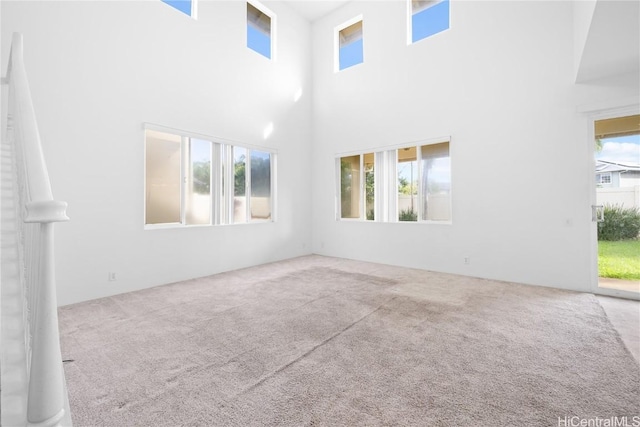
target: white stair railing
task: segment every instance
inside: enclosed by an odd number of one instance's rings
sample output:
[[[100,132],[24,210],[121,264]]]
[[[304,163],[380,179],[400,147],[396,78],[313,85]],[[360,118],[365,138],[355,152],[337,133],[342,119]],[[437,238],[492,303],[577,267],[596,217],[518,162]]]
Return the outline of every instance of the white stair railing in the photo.
[[[0,343],[2,348],[1,368],[2,426],[24,425],[47,427],[71,424],[59,339],[54,261],[54,223],[68,220],[66,213],[66,203],[54,200],[42,148],[23,59],[23,40],[21,34],[13,33],[7,76],[2,80],[9,88],[6,138],[2,145],[2,204],[2,302]]]

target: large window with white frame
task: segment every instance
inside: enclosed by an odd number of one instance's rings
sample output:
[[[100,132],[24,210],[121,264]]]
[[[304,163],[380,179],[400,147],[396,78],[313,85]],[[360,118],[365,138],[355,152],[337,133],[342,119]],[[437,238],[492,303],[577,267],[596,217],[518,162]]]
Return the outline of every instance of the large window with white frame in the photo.
[[[337,157],[338,179],[338,219],[355,219],[382,222],[432,222],[447,223],[451,222],[451,174],[450,143],[448,137],[413,145],[386,148],[375,152],[356,153]]]
[[[267,149],[243,146],[206,137],[167,130],[145,129],[145,228],[152,228],[176,226],[209,225],[273,221],[275,184],[274,180],[275,152]]]

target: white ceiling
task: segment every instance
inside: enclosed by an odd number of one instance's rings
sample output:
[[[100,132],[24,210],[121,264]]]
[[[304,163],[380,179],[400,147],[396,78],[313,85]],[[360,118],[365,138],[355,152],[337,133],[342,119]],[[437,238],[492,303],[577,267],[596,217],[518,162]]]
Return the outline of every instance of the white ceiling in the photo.
[[[284,1],[289,5],[299,14],[310,22],[312,22],[347,3],[349,0],[343,0],[339,1],[335,0],[288,0]]]

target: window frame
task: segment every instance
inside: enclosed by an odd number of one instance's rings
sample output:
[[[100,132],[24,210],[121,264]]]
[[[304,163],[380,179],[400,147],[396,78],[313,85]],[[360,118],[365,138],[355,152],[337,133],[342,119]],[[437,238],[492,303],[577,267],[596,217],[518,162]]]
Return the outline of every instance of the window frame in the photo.
[[[612,183],[612,172],[600,172],[596,174],[596,184],[599,185],[611,185]],[[608,182],[603,181],[603,177],[604,178],[606,177],[608,178]]]
[[[270,57],[267,57],[260,52],[256,50],[249,46],[249,41],[247,36],[246,45],[247,49],[248,49],[271,61],[276,61],[277,55],[276,43],[277,37],[277,18],[276,14],[260,2],[257,0],[247,0],[245,6],[245,11],[249,4],[270,18]],[[249,27],[249,21],[247,17],[246,22],[246,26]]]
[[[376,189],[377,185],[376,173],[377,167],[377,159],[378,153],[371,151],[367,151],[357,154],[345,155],[336,157],[337,183],[337,205],[336,216],[338,220],[355,221],[364,221],[371,222],[376,220],[378,210],[377,197],[378,190]],[[359,156],[358,183],[358,200],[359,202],[358,217],[342,217],[342,159],[355,156]],[[367,187],[366,180],[367,172],[365,168],[365,156],[372,155],[375,157],[373,163],[374,167],[373,208],[374,220],[367,219]]]
[[[435,137],[414,142],[386,146],[363,150],[335,154],[336,179],[335,214],[335,220],[348,222],[357,221],[372,222],[453,225],[453,172],[452,145],[450,136]],[[432,220],[422,219],[423,215],[422,208],[423,204],[422,163],[422,147],[435,144],[447,143],[450,168],[449,180],[450,184],[449,193],[449,220]],[[416,148],[417,179],[418,183],[417,192],[417,221],[400,221],[398,217],[399,212],[398,201],[398,151],[407,148]],[[360,196],[361,202],[359,218],[341,218],[341,158],[360,155]],[[366,220],[366,196],[364,162],[364,155],[374,153],[374,220]]]
[[[365,30],[363,14],[360,14],[339,25],[334,28],[334,74],[344,70],[352,68],[364,63],[364,46]],[[345,68],[340,70],[340,32],[344,29],[357,23],[362,21],[362,29],[363,51],[362,56],[363,58],[361,62]]]
[[[450,4],[448,6],[449,10],[448,19],[448,23],[447,28],[437,32],[414,41],[413,40],[413,9],[412,0],[406,0],[407,8],[407,45],[412,45],[450,29],[451,27],[451,4],[450,0],[435,0],[433,4],[427,7],[418,13],[433,7],[437,5],[446,1]]]
[[[177,129],[148,123],[144,123],[142,127],[143,161],[143,230],[203,227],[277,222],[276,208],[277,204],[277,150],[266,147],[243,143],[221,138]],[[160,132],[180,137],[180,222],[147,224],[147,131]],[[247,216],[245,221],[239,222],[234,221],[232,197],[234,185],[233,147],[244,148],[249,159],[252,151],[257,151],[270,154],[270,219],[252,219],[250,197],[250,170],[245,169],[245,191]],[[186,162],[190,161],[189,148],[191,139],[210,141],[211,168],[210,173],[210,220],[208,224],[188,224],[186,220],[186,188],[188,180]],[[250,159],[244,167],[250,169]]]

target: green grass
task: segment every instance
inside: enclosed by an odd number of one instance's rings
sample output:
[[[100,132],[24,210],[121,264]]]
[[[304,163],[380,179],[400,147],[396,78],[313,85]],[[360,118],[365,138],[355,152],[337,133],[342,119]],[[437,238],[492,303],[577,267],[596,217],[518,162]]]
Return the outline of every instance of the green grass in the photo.
[[[598,241],[598,262],[599,276],[604,277],[631,280],[640,280],[640,240],[625,240],[621,241]]]

